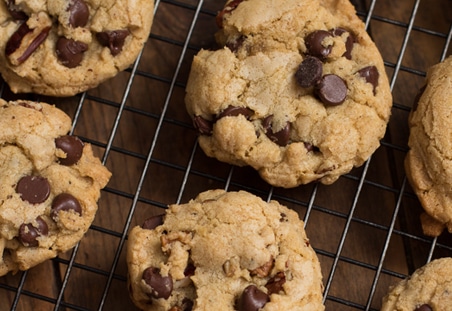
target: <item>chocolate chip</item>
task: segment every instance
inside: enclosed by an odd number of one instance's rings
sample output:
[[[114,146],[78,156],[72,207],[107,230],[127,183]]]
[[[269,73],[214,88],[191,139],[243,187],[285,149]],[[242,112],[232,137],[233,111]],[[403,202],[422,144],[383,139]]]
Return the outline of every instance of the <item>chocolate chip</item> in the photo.
[[[36,204],[44,202],[48,197],[50,193],[50,186],[46,178],[38,176],[27,175],[21,178],[17,184],[16,188],[16,192],[20,194],[22,200],[27,201],[32,204]]]
[[[173,282],[171,276],[160,276],[160,269],[155,267],[148,267],[143,273],[142,278],[146,284],[150,286],[151,291],[150,295],[154,298],[159,298],[168,299],[173,289]]]
[[[81,206],[79,202],[75,197],[68,193],[61,193],[54,198],[51,207],[50,216],[55,222],[58,217],[58,213],[61,211],[73,211],[80,215],[82,214],[82,210]]]
[[[212,134],[213,123],[212,122],[207,120],[200,116],[195,116],[193,120],[193,124],[195,128],[200,134],[204,135],[208,135]]]
[[[369,66],[361,69],[358,72],[361,77],[365,78],[366,82],[371,84],[373,86],[373,90],[375,94],[375,90],[378,85],[379,75],[378,69],[374,66]]]
[[[329,74],[322,77],[315,87],[315,92],[322,102],[326,105],[332,106],[337,105],[343,103],[346,97],[347,93],[347,88],[346,84],[344,80],[338,76],[333,74]]]
[[[67,10],[69,13],[69,23],[72,27],[76,28],[77,27],[82,27],[86,25],[89,19],[89,9],[86,3],[82,0],[72,0],[69,4]]]
[[[323,60],[330,54],[332,49],[332,45],[329,45],[325,47],[322,43],[325,38],[330,37],[333,35],[329,32],[324,30],[318,30],[311,33],[305,38],[305,42],[308,52],[309,55],[314,56],[322,60]]]
[[[273,117],[272,115],[267,117],[262,121],[262,125],[265,132],[267,136],[268,137],[275,143],[281,146],[285,146],[288,144],[290,137],[290,130],[291,126],[289,122],[287,122],[286,126],[278,132],[274,133],[272,127],[272,123]]]
[[[152,230],[159,226],[163,224],[165,214],[161,214],[160,215],[156,215],[149,218],[144,221],[141,227],[144,229]]]
[[[218,115],[217,119],[220,119],[227,116],[235,116],[242,115],[246,117],[247,119],[253,115],[254,114],[253,110],[250,109],[245,107],[241,107],[229,106]]]
[[[250,285],[246,287],[239,299],[237,305],[238,311],[257,311],[262,308],[263,308],[265,304],[269,301],[269,297],[267,294],[260,290],[254,285]]]
[[[227,47],[233,52],[234,52],[238,51],[241,46],[242,46],[244,41],[245,41],[245,37],[243,36],[239,36],[238,38],[231,41],[229,41],[226,43],[226,47]]]
[[[107,31],[96,33],[96,37],[100,44],[109,48],[112,55],[115,56],[119,54],[122,50],[126,38],[130,33],[129,31],[125,29],[126,30],[119,30]]]
[[[63,65],[69,68],[74,68],[78,66],[82,61],[84,52],[88,50],[88,45],[82,42],[73,40],[74,39],[68,39],[64,37],[60,37],[57,41],[56,46],[56,53],[59,60]]]
[[[424,304],[420,306],[415,309],[414,311],[433,311],[433,309],[429,306],[431,305],[425,304]]]
[[[302,62],[299,66],[295,74],[296,81],[301,87],[306,88],[313,86],[321,79],[323,71],[323,64],[317,57],[307,56]]]
[[[26,22],[23,22],[19,27],[8,40],[5,47],[5,55],[8,56],[12,55],[15,51],[23,51],[22,54],[17,56],[14,62],[16,64],[22,63],[30,57],[30,56],[47,37],[51,27],[44,27],[41,31],[37,30],[35,32],[29,28]],[[22,46],[22,41],[27,42],[31,42],[24,49],[20,50],[18,49]],[[31,36],[30,40],[23,40],[25,36]]]
[[[286,281],[286,278],[284,272],[278,272],[275,276],[268,280],[267,284],[264,286],[266,287],[268,291],[268,295],[274,294],[278,294],[283,289],[282,287]]]
[[[55,144],[57,148],[65,152],[66,156],[65,158],[59,158],[60,164],[68,166],[72,165],[78,162],[81,157],[83,153],[83,148],[84,144],[77,136],[65,135],[55,139]]]
[[[333,29],[332,34],[335,36],[340,36],[344,33],[349,33],[345,43],[346,50],[342,56],[343,56],[350,60],[352,58],[351,55],[353,48],[354,44],[356,41],[356,39],[354,35],[350,32],[343,28],[340,27]]]
[[[33,247],[38,246],[39,244],[37,237],[45,235],[49,234],[48,233],[48,227],[46,223],[41,217],[37,217],[36,219],[37,227],[34,226],[30,223],[26,224],[22,224],[19,228],[19,235],[18,237],[21,242],[24,246],[28,246]]]

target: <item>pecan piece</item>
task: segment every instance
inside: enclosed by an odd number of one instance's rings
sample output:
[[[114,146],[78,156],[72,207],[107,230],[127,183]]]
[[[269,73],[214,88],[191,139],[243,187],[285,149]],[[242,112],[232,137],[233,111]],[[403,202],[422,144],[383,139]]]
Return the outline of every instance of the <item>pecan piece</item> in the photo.
[[[11,64],[16,66],[21,64],[31,56],[39,46],[47,37],[51,27],[51,19],[44,13],[40,13],[33,16],[26,22],[23,22],[6,43],[5,54],[8,57]]]
[[[263,265],[251,271],[250,270],[251,275],[256,275],[260,277],[265,277],[269,275],[274,265],[274,260],[272,256],[270,259],[270,260]]]

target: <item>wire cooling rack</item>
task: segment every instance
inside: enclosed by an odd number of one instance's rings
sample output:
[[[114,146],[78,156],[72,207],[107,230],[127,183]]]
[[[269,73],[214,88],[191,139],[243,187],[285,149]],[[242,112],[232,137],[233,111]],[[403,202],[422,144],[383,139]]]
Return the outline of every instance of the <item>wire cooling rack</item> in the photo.
[[[214,47],[215,16],[223,1],[209,0],[157,0],[152,34],[139,57],[132,67],[97,88],[74,97],[61,99],[27,95],[12,95],[5,83],[0,87],[1,97],[6,99],[23,98],[46,101],[57,105],[73,118],[73,133],[93,144],[95,151],[113,174],[110,184],[103,190],[96,219],[84,238],[73,250],[27,271],[0,277],[0,310],[136,310],[128,296],[125,256],[128,230],[148,217],[158,213],[169,204],[185,202],[207,189],[247,190],[267,200],[274,199],[297,211],[305,222],[307,232],[321,262],[325,286],[324,299],[327,310],[378,310],[389,286],[410,274],[417,268],[437,257],[452,256],[451,236],[446,233],[434,240],[425,236],[420,231],[419,215],[422,210],[417,199],[406,180],[403,168],[408,136],[407,118],[415,95],[423,83],[427,68],[449,55],[452,32],[452,6],[449,0],[424,1],[416,0],[395,1],[390,0],[354,1],[358,13],[382,53],[394,98],[391,120],[381,146],[365,164],[342,177],[332,185],[312,184],[289,190],[269,187],[252,169],[234,167],[206,157],[197,145],[196,136],[183,104],[184,90],[192,59],[199,49]]]

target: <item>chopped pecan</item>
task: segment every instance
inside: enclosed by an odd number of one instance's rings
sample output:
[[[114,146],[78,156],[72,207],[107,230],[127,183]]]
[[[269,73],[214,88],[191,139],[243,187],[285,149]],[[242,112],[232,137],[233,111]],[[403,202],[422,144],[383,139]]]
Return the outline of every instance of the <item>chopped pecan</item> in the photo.
[[[272,256],[270,259],[270,260],[263,265],[251,271],[250,270],[251,275],[256,275],[260,277],[265,277],[269,275],[274,265],[274,260]]]

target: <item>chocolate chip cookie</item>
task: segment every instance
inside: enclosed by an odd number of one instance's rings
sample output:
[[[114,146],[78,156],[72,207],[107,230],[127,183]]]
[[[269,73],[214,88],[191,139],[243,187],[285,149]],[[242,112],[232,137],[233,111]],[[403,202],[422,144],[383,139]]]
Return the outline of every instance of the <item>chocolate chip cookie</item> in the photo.
[[[0,276],[12,271],[26,270],[73,247],[83,236],[95,217],[100,191],[107,183],[111,174],[94,155],[90,144],[82,142],[79,138],[68,134],[71,127],[71,120],[65,113],[53,106],[47,104],[28,101],[6,102],[0,98],[0,179]]]
[[[418,269],[408,278],[402,281],[391,289],[389,293],[383,299],[383,303],[381,311],[396,311],[400,310],[415,311],[432,311],[449,310],[452,303],[452,258],[441,258],[433,261]]]
[[[164,214],[152,217],[130,230],[127,249],[127,259],[129,275],[129,286],[132,299],[141,310],[181,311],[196,310],[306,310],[317,311],[324,310],[322,303],[322,278],[318,259],[310,244],[303,227],[303,223],[295,212],[274,201],[267,202],[247,192],[226,192],[222,190],[212,190],[201,193],[187,204],[171,205]]]
[[[452,151],[451,142],[452,128],[449,117],[452,113],[452,56],[429,69],[426,79],[426,84],[419,93],[409,117],[410,134],[408,144],[410,148],[405,159],[405,165],[407,177],[413,189],[417,195],[425,211],[421,218],[422,227],[425,234],[431,236],[438,236],[446,228],[452,233],[452,200],[450,193],[452,186]]]
[[[222,48],[215,51],[201,50],[194,58],[186,89],[186,107],[199,133],[199,144],[207,155],[229,163],[241,166],[250,165],[270,184],[287,188],[316,181],[329,185],[356,166],[361,166],[377,148],[385,132],[392,104],[392,98],[383,62],[378,50],[366,32],[351,3],[346,0],[315,1],[311,0],[285,0],[276,2],[268,0],[234,0],[228,2],[216,18],[220,29],[215,37]]]
[[[148,38],[153,18],[154,1],[150,0],[129,1],[125,0],[107,1],[81,0],[32,1],[26,0],[0,0],[0,59],[3,64],[0,68],[1,74],[14,93],[32,92],[52,96],[70,96],[94,87],[123,70],[133,63]]]

